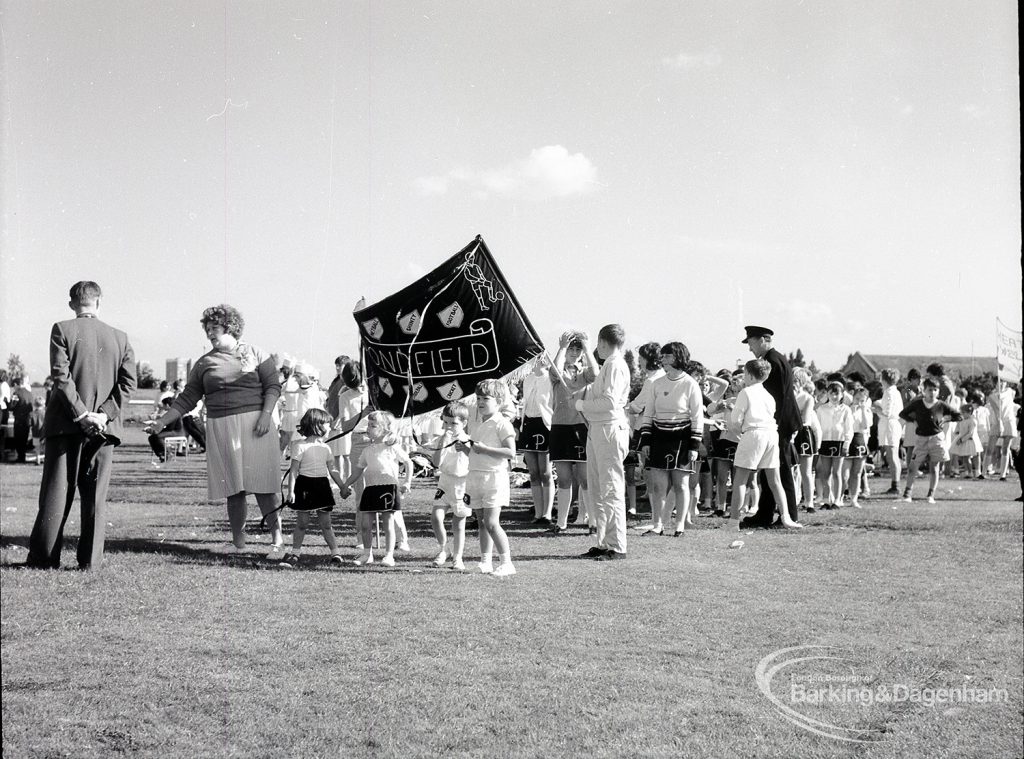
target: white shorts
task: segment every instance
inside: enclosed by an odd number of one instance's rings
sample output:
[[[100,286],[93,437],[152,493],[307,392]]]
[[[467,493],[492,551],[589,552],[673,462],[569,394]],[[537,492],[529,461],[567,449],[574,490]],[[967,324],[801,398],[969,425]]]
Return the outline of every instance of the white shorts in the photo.
[[[507,470],[500,471],[470,471],[466,480],[466,492],[469,502],[469,506],[472,510],[507,507],[510,503],[510,489],[509,474]]]
[[[898,447],[903,433],[903,426],[899,419],[880,419],[878,425],[878,443],[879,447]]]
[[[452,513],[455,517],[464,518],[471,515],[471,508],[465,503],[466,487],[466,478],[441,473],[439,476],[435,496],[435,509],[446,507],[444,511]]]
[[[779,451],[778,432],[774,430],[753,429],[745,432],[741,435],[736,451],[734,462],[735,467],[751,470],[779,469]]]

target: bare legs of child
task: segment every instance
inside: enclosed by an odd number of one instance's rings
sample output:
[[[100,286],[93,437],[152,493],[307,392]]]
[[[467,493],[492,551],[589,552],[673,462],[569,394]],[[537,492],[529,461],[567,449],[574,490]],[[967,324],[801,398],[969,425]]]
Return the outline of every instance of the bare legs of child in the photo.
[[[650,468],[648,472],[648,496],[651,507],[651,524],[644,534],[657,535],[663,534],[665,525],[664,514],[667,506],[671,515],[671,511],[667,499],[670,480],[668,471]]]
[[[862,480],[861,475],[864,468],[865,461],[865,457],[850,457],[848,460],[850,469],[849,470],[848,486],[851,500],[850,505],[855,508],[861,508],[859,501]]]
[[[822,508],[828,509],[837,507],[841,494],[840,476],[842,469],[843,457],[820,455],[818,460],[817,475],[819,494],[822,500]]]
[[[554,485],[549,455],[546,451],[528,451],[523,454],[530,478],[530,484],[535,516],[534,522],[540,524],[550,524],[554,501]]]
[[[330,550],[332,559],[336,563],[342,563],[331,521],[331,514],[329,510],[321,509],[315,512],[323,536]],[[296,523],[292,538],[292,556],[296,559],[301,555],[304,539],[314,512],[299,511],[296,516]],[[286,561],[293,557],[284,557]]]
[[[815,484],[813,466],[814,460],[814,456],[799,456],[798,466],[802,505],[805,511],[812,514],[815,510],[814,501],[814,490]]]
[[[715,512],[718,517],[724,515],[729,507],[728,498],[729,480],[732,464],[728,459],[714,459],[713,464],[716,482],[715,484],[716,496],[716,501]]]
[[[515,574],[515,569],[511,562],[509,545],[507,536],[500,524],[500,518],[501,506],[476,510],[479,527],[479,539],[481,554],[481,559],[478,566],[481,573],[499,576],[505,576]],[[493,549],[497,549],[499,557],[499,565],[496,569],[492,563]]]
[[[927,461],[929,466],[928,477],[928,488],[927,499],[928,503],[935,503],[934,495],[939,481],[941,462],[935,462],[925,451],[924,455],[916,455],[908,467],[906,484],[902,500],[911,503],[913,495],[913,487],[921,464]]]
[[[574,489],[578,495],[578,512],[577,525],[581,521],[580,516],[585,521],[586,508],[585,504],[589,495],[586,475],[585,462],[558,461],[554,463],[558,476],[557,501],[557,524],[552,530],[557,533],[567,529]]]
[[[439,549],[433,560],[434,565],[443,566],[447,560],[447,535],[444,524],[445,508],[442,506],[433,510],[431,520],[435,537],[438,543]],[[453,568],[460,571],[464,569],[463,558],[465,539],[465,528],[466,518],[452,515],[452,550]]]
[[[752,481],[756,471],[739,467],[736,467],[733,478],[733,496],[730,511],[730,519],[734,529],[739,530],[740,514],[740,509],[746,497],[748,488]],[[796,529],[803,528],[801,524],[792,520],[788,510],[788,501],[779,476],[778,467],[764,470],[769,488],[774,496],[781,523],[784,527]]]
[[[881,449],[883,453],[884,460],[891,476],[891,484],[888,493],[898,493],[899,485],[902,473],[901,468],[901,462],[898,450],[898,445],[892,446],[883,446]]]
[[[692,476],[690,473],[679,470],[673,470],[668,473],[671,483],[671,491],[675,505],[676,516],[677,520],[673,532],[674,536],[679,537],[683,535],[687,524],[693,524],[691,513],[691,506],[694,502],[691,497],[690,481]],[[667,498],[665,508],[663,512],[663,523],[667,526],[671,521],[672,510]]]
[[[358,566],[373,563],[374,557],[372,546],[373,537],[372,533],[376,514],[364,512],[360,514],[363,518],[361,523],[362,543],[365,547],[363,554],[353,562]],[[385,545],[385,553],[380,563],[385,566],[394,566],[395,533],[394,518],[396,512],[380,512],[379,515],[384,523],[386,540]]]
[[[394,514],[394,525],[396,536],[397,551],[406,552],[410,552],[411,548],[408,542],[408,531],[405,524],[404,517],[401,511],[396,511]]]

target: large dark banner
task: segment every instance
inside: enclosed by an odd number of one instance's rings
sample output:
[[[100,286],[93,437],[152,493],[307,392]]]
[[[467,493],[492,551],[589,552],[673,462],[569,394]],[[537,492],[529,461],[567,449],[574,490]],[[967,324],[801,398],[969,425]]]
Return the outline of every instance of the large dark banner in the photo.
[[[372,405],[400,416],[426,412],[472,393],[479,380],[502,377],[543,351],[544,347],[480,236],[425,276],[392,295],[353,314],[360,330],[367,383]]]

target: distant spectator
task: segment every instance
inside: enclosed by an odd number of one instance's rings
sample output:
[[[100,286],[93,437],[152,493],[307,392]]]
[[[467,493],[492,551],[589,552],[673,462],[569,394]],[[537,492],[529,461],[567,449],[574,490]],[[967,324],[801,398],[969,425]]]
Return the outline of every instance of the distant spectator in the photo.
[[[14,419],[13,434],[18,463],[25,463],[30,433],[30,421],[33,405],[33,397],[31,392],[25,385],[28,376],[14,376],[11,381],[13,387],[11,400],[9,405]]]
[[[180,417],[172,421],[168,424],[158,433],[154,432],[148,435],[148,441],[158,462],[162,463],[166,461],[166,448],[163,440],[168,437],[181,437],[184,433],[184,426]],[[161,399],[161,407],[164,413],[168,412],[174,399],[169,395]]]
[[[6,427],[9,417],[9,408],[12,396],[7,372],[0,368],[0,460],[6,461]]]
[[[33,401],[33,408],[30,418],[30,424],[31,434],[36,455],[36,463],[40,462],[40,458],[45,452],[45,435],[44,431],[45,413],[45,400],[41,397],[35,397]]]
[[[206,448],[205,421],[206,417],[205,408],[205,404],[203,400],[199,400],[194,408],[182,417],[182,424],[187,435],[190,436],[199,447],[201,452],[205,452]]]

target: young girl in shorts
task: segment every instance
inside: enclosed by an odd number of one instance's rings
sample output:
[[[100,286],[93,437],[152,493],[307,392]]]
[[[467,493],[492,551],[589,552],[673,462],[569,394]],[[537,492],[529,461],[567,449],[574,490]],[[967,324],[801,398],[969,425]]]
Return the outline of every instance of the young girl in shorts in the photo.
[[[331,417],[325,410],[313,408],[306,411],[298,424],[298,432],[303,438],[292,443],[290,477],[291,481],[289,503],[297,513],[291,552],[287,553],[280,562],[281,567],[293,568],[299,565],[304,538],[313,513],[317,515],[322,534],[331,552],[331,563],[339,565],[343,563],[332,527],[331,516],[335,501],[331,490],[329,476],[342,488],[343,481],[329,446],[322,441],[330,426]]]
[[[390,412],[374,411],[367,416],[366,434],[369,441],[359,458],[353,465],[353,472],[341,487],[341,496],[346,499],[351,493],[351,485],[363,479],[363,488],[358,507],[364,518],[361,525],[363,554],[353,562],[358,566],[372,563],[374,559],[371,533],[372,517],[380,514],[384,515],[386,542],[385,554],[381,560],[383,566],[394,566],[395,532],[395,513],[401,509],[401,495],[410,492],[413,467],[406,451],[397,444],[395,436],[395,418]]]
[[[551,430],[552,412],[551,402],[552,384],[548,376],[546,354],[541,354],[534,361],[533,371],[524,378],[520,407],[521,425],[517,443],[518,451],[522,454],[529,473],[530,485],[534,508],[534,524],[550,526],[554,500],[554,483],[549,455],[549,442]]]
[[[851,409],[843,402],[845,389],[841,382],[833,381],[827,385],[827,401],[816,409],[821,430],[822,440],[819,450],[819,459],[817,472],[819,493],[822,497],[822,509],[833,509],[838,507],[842,493],[841,475],[843,460],[847,452],[847,447],[853,436],[853,423]]]
[[[707,410],[714,424],[714,428],[711,433],[711,447],[710,458],[714,469],[716,495],[714,512],[716,516],[724,516],[729,508],[729,482],[733,467],[735,454],[738,442],[738,435],[729,428],[729,417],[734,407],[736,398],[743,386],[743,369],[738,369],[730,375],[730,383],[723,397],[718,401],[709,405]]]
[[[801,427],[796,436],[794,443],[798,459],[797,464],[799,476],[794,481],[799,483],[798,494],[804,510],[811,514],[815,511],[814,500],[814,459],[820,444],[820,427],[815,409],[814,384],[808,371],[802,367],[798,367],[793,370],[794,374],[794,389],[801,418]]]
[[[483,380],[476,387],[477,408],[480,421],[473,431],[471,440],[454,446],[469,455],[469,471],[467,476],[466,491],[470,506],[477,514],[481,555],[479,566],[480,573],[501,576],[515,575],[516,571],[511,560],[508,539],[500,524],[500,510],[510,504],[509,462],[516,454],[516,440],[515,431],[508,419],[500,412],[508,391],[503,382],[496,380]],[[496,548],[499,555],[499,567],[492,567],[492,552]]]
[[[868,389],[861,384],[854,387],[851,411],[851,418],[853,434],[847,450],[847,460],[849,464],[847,486],[851,499],[850,505],[855,508],[861,508],[859,500],[862,490],[862,475],[868,452],[868,447],[867,443],[873,418]]]
[[[574,488],[579,500],[577,524],[586,524],[590,498],[586,473],[586,457],[587,427],[581,413],[575,409],[575,402],[585,388],[596,379],[593,356],[583,350],[583,338],[573,330],[562,334],[554,363],[547,368],[552,384],[552,418],[550,448],[550,456],[558,475],[557,504],[557,524],[550,528],[552,532],[559,533],[567,529]],[[587,365],[581,368],[581,360]]]

